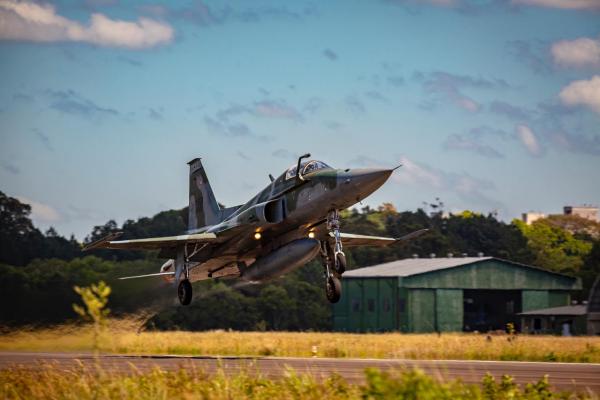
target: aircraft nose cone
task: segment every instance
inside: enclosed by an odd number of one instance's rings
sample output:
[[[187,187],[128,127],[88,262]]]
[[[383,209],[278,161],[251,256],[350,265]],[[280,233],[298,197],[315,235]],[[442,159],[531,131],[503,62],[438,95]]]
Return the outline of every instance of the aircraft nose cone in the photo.
[[[367,169],[356,169],[350,171],[350,175],[347,181],[360,198],[363,199],[376,190],[385,183],[393,171],[392,169],[380,169],[371,168]]]

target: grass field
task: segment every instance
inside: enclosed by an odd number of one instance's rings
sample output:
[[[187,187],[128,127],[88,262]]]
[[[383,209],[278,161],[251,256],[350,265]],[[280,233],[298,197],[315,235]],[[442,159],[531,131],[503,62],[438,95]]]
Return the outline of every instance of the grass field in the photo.
[[[268,379],[250,372],[242,372],[231,377],[220,371],[214,376],[209,376],[200,371],[180,370],[176,372],[167,372],[156,369],[149,373],[134,372],[127,374],[117,374],[104,371],[84,368],[66,372],[50,365],[35,370],[17,369],[0,371],[0,398],[5,399],[164,399],[177,398],[226,399],[358,399],[482,399],[496,400],[517,399],[593,399],[595,395],[590,393],[553,392],[545,378],[521,388],[512,382],[511,378],[505,376],[499,383],[489,376],[484,377],[481,385],[467,384],[456,381],[441,383],[417,370],[389,374],[374,370],[366,370],[366,383],[362,385],[348,383],[343,378],[334,375],[325,380],[317,380],[308,375],[298,375],[290,370],[282,379]]]
[[[100,339],[99,350],[105,352],[131,354],[241,355],[256,356],[273,356],[379,358],[496,360],[580,362],[600,362],[600,337],[567,337],[519,335],[515,337],[504,335],[489,336],[478,334],[405,334],[397,333],[363,334],[296,332],[241,332],[219,331],[197,332],[172,331],[166,332],[137,332],[140,322],[130,319],[122,320],[112,319]],[[5,331],[0,337],[0,350],[61,351],[92,351],[92,328],[88,325],[62,325],[51,328]]]

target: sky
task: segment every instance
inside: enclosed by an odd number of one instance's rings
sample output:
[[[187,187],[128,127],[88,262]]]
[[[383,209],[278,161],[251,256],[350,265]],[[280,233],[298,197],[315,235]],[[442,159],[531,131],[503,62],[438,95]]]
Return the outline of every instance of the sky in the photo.
[[[564,205],[600,204],[600,0],[503,0],[243,1],[144,2],[109,0],[42,2],[0,0],[0,191],[32,205],[32,219],[43,231],[52,225],[60,234],[83,239],[96,226],[114,218],[118,222],[187,206],[188,160],[201,156],[218,201],[229,206],[243,203],[269,184],[268,174],[279,175],[305,152],[337,168],[402,166],[380,190],[362,202],[373,207],[389,201],[399,210],[414,210],[440,197],[447,211],[495,212],[506,222],[526,211],[560,213]]]

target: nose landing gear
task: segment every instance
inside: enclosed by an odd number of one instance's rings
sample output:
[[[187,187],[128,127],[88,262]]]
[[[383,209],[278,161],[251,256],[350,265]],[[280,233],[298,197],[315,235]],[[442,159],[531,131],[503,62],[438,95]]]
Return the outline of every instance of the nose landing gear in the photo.
[[[337,303],[341,296],[341,277],[346,269],[346,260],[345,255],[342,250],[342,245],[339,227],[340,229],[339,213],[336,209],[328,213],[327,218],[327,230],[333,234],[333,248],[329,240],[325,240],[321,242],[321,256],[323,265],[325,270],[326,286],[326,295],[329,302],[333,303]]]

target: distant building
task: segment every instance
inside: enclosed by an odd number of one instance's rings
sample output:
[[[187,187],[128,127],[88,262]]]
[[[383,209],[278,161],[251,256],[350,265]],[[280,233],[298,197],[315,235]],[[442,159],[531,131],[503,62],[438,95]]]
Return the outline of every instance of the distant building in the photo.
[[[581,304],[576,304],[565,306],[537,309],[524,312],[518,314],[521,318],[521,326],[522,332],[529,333],[572,335],[600,335],[600,274],[596,280],[590,292],[588,301]]]
[[[522,214],[522,221],[526,223],[528,225],[530,225],[537,220],[545,218],[547,216],[543,213],[537,212],[528,212]]]
[[[529,311],[517,314],[521,317],[521,329],[523,333],[546,334],[554,334],[566,336],[577,335],[585,335],[587,331],[587,305],[581,304],[579,305],[574,305],[546,308]]]
[[[365,332],[390,331],[415,332],[478,331],[503,330],[510,321],[520,331],[521,319],[519,313],[551,307],[569,306],[571,290],[581,290],[581,281],[577,278],[506,260],[490,257],[406,258],[405,259],[348,271],[344,275],[342,297],[333,307],[334,330],[341,331]]]
[[[599,222],[598,214],[599,208],[587,205],[581,206],[564,206],[563,209],[564,215],[572,215],[576,216],[596,222]]]

